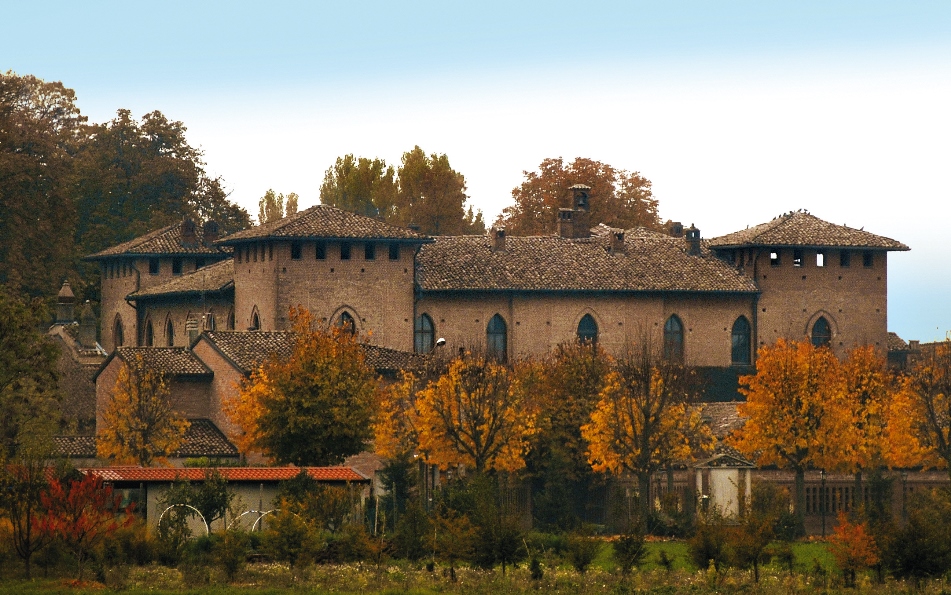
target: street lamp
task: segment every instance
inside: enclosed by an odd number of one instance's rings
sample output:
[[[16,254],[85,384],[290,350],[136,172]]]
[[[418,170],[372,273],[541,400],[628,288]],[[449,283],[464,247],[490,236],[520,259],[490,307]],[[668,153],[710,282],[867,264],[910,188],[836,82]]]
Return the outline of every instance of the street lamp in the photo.
[[[826,475],[824,469],[819,471],[821,487],[820,490],[820,496],[819,503],[821,516],[822,530],[822,537],[824,538],[826,534],[826,492],[825,485]]]

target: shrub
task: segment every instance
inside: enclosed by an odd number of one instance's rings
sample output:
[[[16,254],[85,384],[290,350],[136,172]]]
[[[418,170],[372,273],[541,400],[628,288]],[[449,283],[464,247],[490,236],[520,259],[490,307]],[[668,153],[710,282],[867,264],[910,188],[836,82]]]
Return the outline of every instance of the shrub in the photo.
[[[233,582],[238,572],[246,566],[248,547],[250,540],[248,534],[242,531],[226,531],[224,535],[214,546],[213,553],[217,563],[225,573],[228,582]]]
[[[424,557],[432,555],[434,547],[432,536],[432,524],[429,518],[418,504],[412,504],[406,510],[397,523],[393,543],[397,556],[414,561],[418,561]]]
[[[633,568],[640,566],[647,556],[647,551],[644,534],[639,525],[633,525],[628,531],[623,534],[614,542],[613,555],[615,560],[623,574],[629,574]]]
[[[582,574],[585,574],[590,565],[596,558],[602,546],[602,542],[586,532],[577,532],[569,535],[566,544],[566,554],[569,562],[576,571]]]
[[[698,569],[707,569],[711,564],[717,573],[729,563],[730,553],[728,549],[730,534],[725,518],[718,511],[714,510],[699,519],[695,534],[688,542],[688,549],[692,560]]]
[[[262,541],[263,549],[275,560],[288,562],[292,568],[309,561],[313,561],[324,547],[324,541],[317,532],[309,527],[301,518],[287,510],[283,510],[271,517],[269,528],[265,533]]]
[[[945,489],[936,489],[916,493],[910,498],[906,507],[908,516],[906,525],[895,533],[885,546],[884,557],[886,564],[898,578],[919,580],[923,578],[940,576],[951,570],[951,540],[947,539],[951,531],[951,493]]]

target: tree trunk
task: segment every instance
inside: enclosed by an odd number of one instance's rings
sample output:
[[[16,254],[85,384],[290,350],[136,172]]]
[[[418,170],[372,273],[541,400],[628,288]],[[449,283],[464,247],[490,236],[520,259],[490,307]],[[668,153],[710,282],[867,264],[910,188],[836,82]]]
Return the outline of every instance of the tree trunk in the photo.
[[[641,521],[646,521],[650,514],[651,510],[650,488],[651,474],[646,472],[637,474],[638,488],[638,509]]]
[[[795,471],[795,481],[794,512],[796,519],[797,529],[797,535],[801,537],[805,535],[805,491],[804,468],[798,467]]]

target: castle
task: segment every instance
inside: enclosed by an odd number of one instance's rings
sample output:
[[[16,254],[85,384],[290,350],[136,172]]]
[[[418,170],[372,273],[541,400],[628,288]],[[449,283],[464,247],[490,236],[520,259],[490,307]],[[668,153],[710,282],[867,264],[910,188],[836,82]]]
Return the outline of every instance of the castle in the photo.
[[[97,408],[101,413],[113,387],[119,364],[136,352],[171,375],[177,405],[190,417],[206,419],[225,432],[231,429],[221,412],[221,400],[267,353],[288,348],[289,308],[301,305],[326,323],[341,325],[367,339],[368,359],[380,372],[394,372],[416,353],[473,348],[506,360],[545,354],[560,343],[577,339],[594,341],[613,354],[646,337],[656,341],[667,357],[710,372],[711,401],[735,397],[736,375],[751,371],[757,347],[784,337],[827,345],[840,355],[853,345],[868,344],[887,352],[887,253],[909,249],[899,241],[824,221],[804,211],[788,212],[766,223],[705,241],[697,228],[671,224],[666,234],[644,229],[616,230],[589,222],[589,187],[573,186],[573,206],[559,211],[557,235],[508,238],[502,228],[483,236],[430,236],[321,204],[290,216],[221,238],[213,221],[199,227],[189,219],[87,257],[100,263],[102,272],[101,345],[110,355],[97,374]]]

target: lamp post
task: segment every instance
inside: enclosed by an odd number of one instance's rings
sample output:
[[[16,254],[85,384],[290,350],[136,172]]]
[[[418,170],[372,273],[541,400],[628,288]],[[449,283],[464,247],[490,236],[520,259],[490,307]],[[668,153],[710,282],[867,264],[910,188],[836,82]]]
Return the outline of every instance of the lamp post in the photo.
[[[826,506],[825,471],[823,469],[819,471],[821,488],[820,489],[820,494],[819,503],[821,516],[822,530],[822,537],[824,538],[826,534]]]
[[[902,470],[900,475],[901,475],[903,489],[902,492],[902,518],[904,522],[907,518],[907,510],[906,506],[907,496],[907,483],[908,473],[906,470]]]

